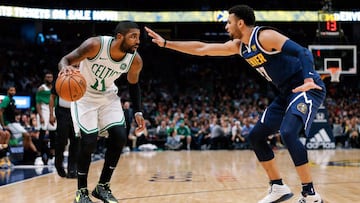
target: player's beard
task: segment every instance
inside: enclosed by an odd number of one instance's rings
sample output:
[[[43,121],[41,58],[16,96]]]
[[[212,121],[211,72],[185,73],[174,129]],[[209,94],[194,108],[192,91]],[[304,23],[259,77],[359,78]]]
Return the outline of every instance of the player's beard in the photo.
[[[52,84],[52,81],[47,81],[46,79],[45,84],[48,86]]]
[[[243,35],[243,33],[237,28],[236,27],[236,31],[231,33],[229,31],[229,36],[231,40],[236,39],[242,39]]]
[[[120,47],[120,51],[124,52],[125,53],[131,53],[131,54],[135,53],[135,50],[137,50],[132,47],[134,46],[129,46],[125,43],[122,43]]]
[[[13,98],[15,95],[15,93],[9,93],[8,97],[9,96],[11,98]]]

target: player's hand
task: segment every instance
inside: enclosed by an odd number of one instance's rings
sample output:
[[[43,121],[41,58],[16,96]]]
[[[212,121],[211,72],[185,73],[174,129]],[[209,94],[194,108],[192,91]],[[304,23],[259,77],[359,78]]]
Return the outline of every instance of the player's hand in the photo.
[[[67,66],[62,67],[62,68],[58,74],[58,76],[67,75],[71,75],[75,73],[80,73],[80,70],[77,68],[71,65]]]
[[[49,123],[52,125],[54,125],[56,121],[55,116],[54,115],[50,115],[49,119]]]
[[[152,41],[152,42],[156,44],[160,47],[164,47],[165,43],[165,39],[155,32],[149,28],[145,26],[145,29],[149,36],[153,38]]]
[[[293,89],[292,92],[295,93],[299,92],[303,92],[313,89],[323,90],[321,89],[323,88],[314,83],[313,79],[312,78],[308,78],[304,80],[304,84]]]
[[[42,124],[42,126],[45,122],[43,117],[40,117],[40,124]]]
[[[138,126],[135,130],[135,135],[138,136],[139,136],[145,132],[146,128],[145,120],[142,115],[138,114],[136,115],[135,116],[135,120]]]

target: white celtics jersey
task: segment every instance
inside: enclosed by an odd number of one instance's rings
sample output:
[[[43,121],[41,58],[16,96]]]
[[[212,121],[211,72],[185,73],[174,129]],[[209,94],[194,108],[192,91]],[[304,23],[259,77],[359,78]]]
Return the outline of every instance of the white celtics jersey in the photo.
[[[87,83],[87,91],[95,93],[106,93],[107,91],[111,91],[115,88],[114,82],[122,73],[126,73],[129,69],[136,54],[136,52],[133,54],[127,53],[124,58],[120,61],[115,61],[111,58],[110,53],[111,42],[115,39],[110,36],[100,36],[101,42],[101,46],[98,55],[92,59],[87,59],[83,60],[80,64],[80,71],[86,79]]]

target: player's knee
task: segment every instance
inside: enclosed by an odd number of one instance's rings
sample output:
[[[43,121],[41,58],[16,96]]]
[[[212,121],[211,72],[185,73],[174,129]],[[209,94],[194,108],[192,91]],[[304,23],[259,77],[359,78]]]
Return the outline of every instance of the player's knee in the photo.
[[[297,140],[300,134],[302,128],[301,126],[293,125],[292,126],[288,126],[281,128],[280,132],[281,138],[283,142],[286,146],[290,147],[294,144],[295,140]]]
[[[266,140],[264,136],[264,133],[263,133],[257,129],[255,127],[249,134],[247,138],[246,138],[251,146],[255,149],[262,148],[262,146],[265,142],[266,144]]]
[[[98,133],[96,132],[97,133],[86,134],[82,134],[81,141],[80,139],[81,144],[79,145],[83,146],[81,151],[84,153],[90,153],[90,154],[94,152],[96,148],[97,142],[97,137]]]
[[[124,146],[127,141],[127,132],[125,127],[123,126],[114,126],[108,129],[109,133],[109,136],[112,142],[112,145],[115,145],[120,148]]]
[[[302,127],[296,127],[296,125],[292,125],[294,126],[282,128],[280,132],[281,134],[281,138],[284,143],[287,147],[291,157],[295,166],[300,166],[308,162],[307,152],[305,147],[300,141],[298,137],[300,132],[301,132]]]

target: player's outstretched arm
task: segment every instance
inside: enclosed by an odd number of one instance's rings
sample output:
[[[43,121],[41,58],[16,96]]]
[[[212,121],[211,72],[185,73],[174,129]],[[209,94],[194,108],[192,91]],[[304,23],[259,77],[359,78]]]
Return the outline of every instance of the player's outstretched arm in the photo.
[[[152,42],[156,44],[160,47],[162,47],[193,55],[203,56],[207,55],[208,56],[228,56],[238,54],[239,52],[240,40],[232,40],[225,43],[206,43],[198,41],[173,41],[167,40],[154,31],[147,27],[144,28],[148,34],[152,39]]]

